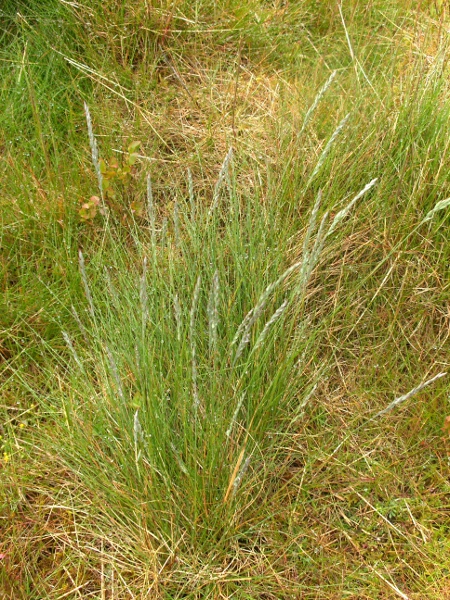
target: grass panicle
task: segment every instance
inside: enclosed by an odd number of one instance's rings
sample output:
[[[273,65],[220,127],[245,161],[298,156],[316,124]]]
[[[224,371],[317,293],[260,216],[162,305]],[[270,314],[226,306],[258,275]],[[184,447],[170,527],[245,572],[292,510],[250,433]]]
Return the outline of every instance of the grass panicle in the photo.
[[[98,146],[97,141],[94,134],[91,116],[89,108],[87,104],[88,103],[84,103],[84,108],[86,119],[88,134],[92,157],[92,162],[94,166],[98,182],[98,186],[100,195],[103,202],[103,176],[101,171],[99,155]]]

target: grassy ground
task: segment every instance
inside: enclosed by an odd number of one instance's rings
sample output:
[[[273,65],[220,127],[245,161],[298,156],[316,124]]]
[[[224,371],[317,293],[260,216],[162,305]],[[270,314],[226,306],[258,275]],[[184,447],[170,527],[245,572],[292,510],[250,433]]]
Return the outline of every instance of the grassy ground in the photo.
[[[450,599],[449,396],[449,343],[449,97],[448,74],[450,16],[444,2],[375,1],[367,2],[166,1],[4,0],[0,9],[0,187],[1,191],[0,430],[0,598],[11,599],[182,599]],[[93,123],[89,133],[85,102]]]

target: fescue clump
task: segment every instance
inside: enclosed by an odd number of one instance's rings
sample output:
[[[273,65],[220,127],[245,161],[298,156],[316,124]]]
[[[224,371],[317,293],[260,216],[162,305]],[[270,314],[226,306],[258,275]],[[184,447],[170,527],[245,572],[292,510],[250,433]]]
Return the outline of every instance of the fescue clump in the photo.
[[[75,469],[88,485],[93,485],[91,468],[83,468],[93,460],[93,449],[105,468],[101,491],[115,502],[114,485],[128,486],[131,493],[126,520],[136,518],[141,502],[149,502],[146,527],[152,525],[155,544],[165,544],[168,536],[184,530],[197,548],[210,544],[211,536],[233,536],[247,516],[247,503],[256,502],[262,486],[262,455],[280,452],[274,433],[281,427],[297,427],[326,371],[322,367],[306,385],[310,363],[326,329],[310,327],[316,316],[306,301],[312,278],[321,265],[324,250],[347,220],[352,210],[378,183],[375,177],[329,220],[330,207],[323,209],[324,193],[319,189],[303,234],[302,249],[299,260],[285,264],[290,241],[296,234],[296,222],[279,208],[276,198],[270,198],[273,229],[249,199],[240,199],[230,169],[232,154],[230,149],[222,165],[209,206],[195,201],[191,175],[188,179],[189,205],[175,200],[171,235],[166,218],[158,228],[151,181],[147,177],[148,234],[140,234],[136,267],[121,267],[123,251],[111,228],[107,236],[113,243],[91,258],[92,268],[87,268],[83,254],[79,251],[79,267],[91,324],[83,323],[81,334],[89,329],[92,342],[86,350],[91,362],[103,366],[92,378],[67,333],[63,336],[84,381],[86,398],[92,398],[81,405],[71,401],[65,411],[73,411],[66,437],[72,441],[62,454],[68,469]],[[331,136],[307,181],[306,190],[321,170],[332,147],[347,121],[346,116]],[[398,399],[376,415],[381,416],[442,375],[437,376]],[[419,227],[448,205],[442,200],[425,216]],[[306,122],[333,79],[332,75],[305,116]],[[107,286],[99,285],[95,274],[104,270]],[[266,259],[276,244],[278,261]],[[253,268],[241,270],[250,254]],[[111,265],[116,275],[114,283],[110,277]]]
[[[171,236],[166,225],[158,228],[151,181],[147,177],[148,234],[140,234],[136,266],[126,271],[120,264],[125,251],[118,244],[110,223],[104,249],[87,264],[80,250],[79,267],[91,322],[82,324],[90,333],[89,361],[103,366],[92,378],[68,336],[64,337],[76,364],[84,374],[87,400],[83,404],[69,403],[74,413],[69,423],[84,423],[79,430],[75,425],[66,435],[80,448],[76,456],[70,453],[72,442],[63,455],[68,468],[77,469],[89,484],[91,472],[82,468],[92,460],[91,451],[108,458],[105,464],[104,494],[114,495],[107,481],[129,486],[135,496],[151,503],[149,522],[158,523],[154,534],[161,544],[173,526],[168,515],[180,510],[179,526],[187,529],[199,545],[208,541],[208,531],[220,522],[225,535],[245,517],[245,501],[239,501],[258,489],[258,456],[274,448],[273,434],[285,414],[298,404],[299,384],[304,380],[312,346],[319,340],[322,333],[299,326],[312,316],[305,313],[305,299],[312,275],[319,265],[325,244],[356,203],[377,183],[371,180],[327,226],[327,210],[320,219],[322,192],[318,194],[305,231],[301,258],[290,265],[282,258],[295,231],[295,222],[278,207],[276,198],[271,199],[273,229],[249,199],[239,199],[231,170],[232,149],[222,164],[209,207],[196,201],[189,175],[189,205],[175,201]],[[342,122],[324,149],[326,154],[346,121]],[[250,254],[254,263],[243,274],[240,267]],[[266,258],[274,244],[278,252],[275,262]],[[106,287],[95,274],[105,272]],[[319,169],[327,157],[322,154],[318,161]],[[320,99],[333,78],[318,95]],[[317,98],[306,118],[318,103]]]

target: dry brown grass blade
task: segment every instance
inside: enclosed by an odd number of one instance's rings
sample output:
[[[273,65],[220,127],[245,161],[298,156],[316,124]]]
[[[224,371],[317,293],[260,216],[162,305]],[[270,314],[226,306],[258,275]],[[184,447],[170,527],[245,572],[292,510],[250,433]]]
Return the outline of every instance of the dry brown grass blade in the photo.
[[[245,453],[246,447],[245,443],[239,456],[232,474],[229,483],[223,502],[225,505],[230,497],[233,487],[235,481],[239,471]]]

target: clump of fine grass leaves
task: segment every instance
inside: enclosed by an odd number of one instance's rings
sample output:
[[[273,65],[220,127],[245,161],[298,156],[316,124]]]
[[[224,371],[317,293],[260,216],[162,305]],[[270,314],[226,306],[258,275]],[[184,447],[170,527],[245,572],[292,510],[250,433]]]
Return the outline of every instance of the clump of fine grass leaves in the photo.
[[[194,193],[175,204],[172,218],[157,228],[150,178],[147,189],[149,234],[133,233],[128,248],[120,244],[113,224],[108,229],[104,245],[93,252],[87,248],[79,253],[80,276],[85,295],[84,305],[71,308],[79,328],[75,334],[63,333],[71,358],[68,388],[45,407],[52,422],[50,443],[64,468],[76,474],[109,514],[119,516],[123,526],[137,527],[155,564],[155,574],[178,556],[179,564],[167,573],[180,587],[195,587],[196,571],[206,569],[211,577],[224,557],[251,543],[254,527],[260,527],[259,506],[265,495],[268,463],[279,444],[280,431],[287,435],[305,407],[307,391],[316,383],[317,373],[308,365],[315,354],[315,343],[322,332],[310,326],[313,315],[305,312],[305,299],[309,281],[327,241],[356,202],[374,186],[373,180],[334,219],[318,218],[321,193],[313,208],[300,259],[289,266],[284,261],[293,232],[291,216],[277,206],[275,197],[248,203],[234,188],[230,151],[225,159],[210,205],[198,205]],[[234,573],[238,584],[240,569]]]

